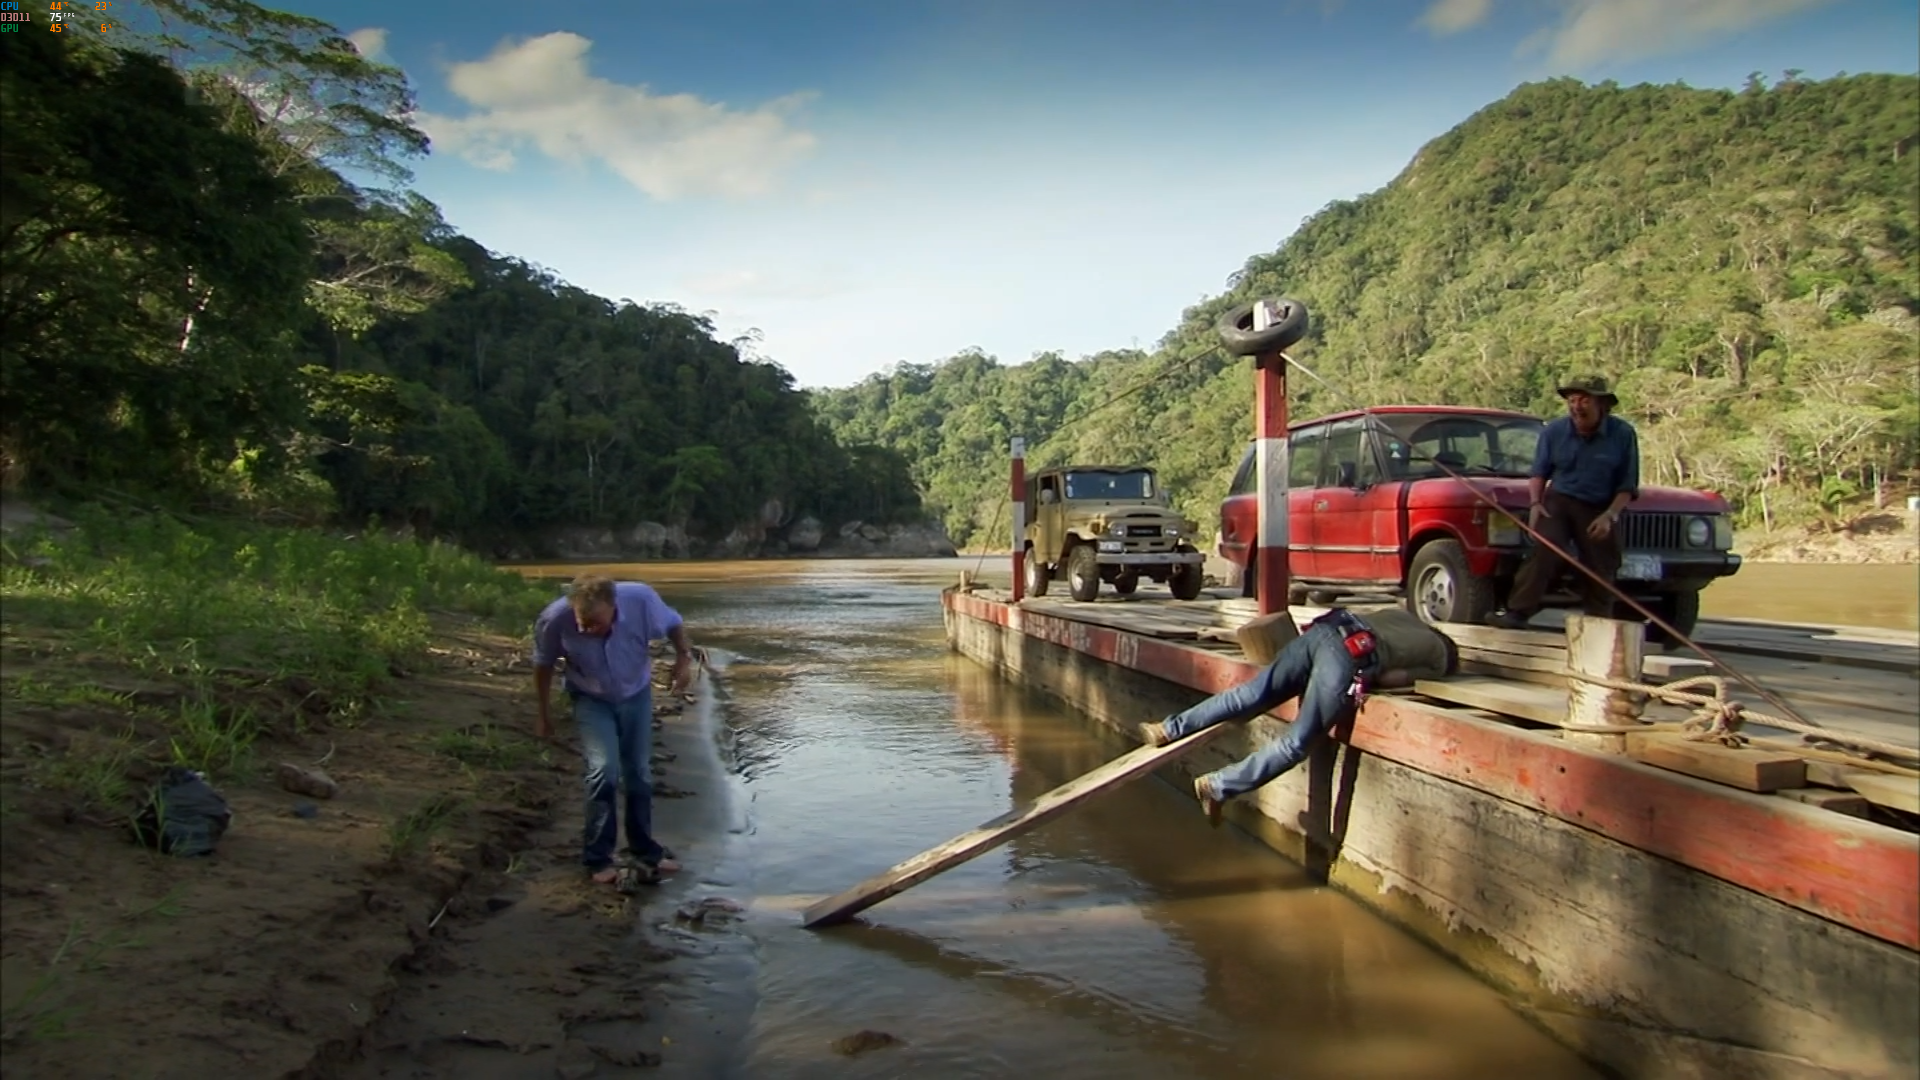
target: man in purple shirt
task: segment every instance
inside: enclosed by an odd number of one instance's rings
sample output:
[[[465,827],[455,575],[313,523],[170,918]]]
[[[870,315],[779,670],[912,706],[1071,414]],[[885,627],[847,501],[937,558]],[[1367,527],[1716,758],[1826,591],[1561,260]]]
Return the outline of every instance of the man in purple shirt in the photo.
[[[535,734],[543,739],[552,737],[549,701],[555,663],[566,660],[564,685],[585,754],[586,813],[583,862],[594,881],[605,884],[620,880],[614,857],[617,839],[616,782],[624,788],[624,814],[629,854],[646,867],[651,880],[680,869],[672,854],[651,836],[651,747],[653,722],[650,642],[670,638],[676,649],[671,692],[684,693],[691,680],[693,653],[680,616],[650,586],[589,573],[576,578],[566,595],[550,603],[535,620],[532,658],[538,707]]]

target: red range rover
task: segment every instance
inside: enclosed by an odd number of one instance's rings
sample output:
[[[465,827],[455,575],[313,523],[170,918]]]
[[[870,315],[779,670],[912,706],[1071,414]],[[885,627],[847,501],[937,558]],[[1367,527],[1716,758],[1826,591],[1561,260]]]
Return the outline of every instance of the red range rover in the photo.
[[[1527,475],[1545,422],[1531,415],[1486,409],[1436,406],[1391,406],[1334,415],[1290,427],[1288,480],[1290,601],[1329,604],[1354,593],[1403,596],[1409,609],[1429,622],[1477,623],[1502,604],[1532,540],[1506,514],[1496,513],[1464,487],[1471,483],[1521,521],[1529,503]],[[1733,553],[1730,508],[1719,494],[1645,485],[1618,524],[1625,557],[1616,584],[1680,630],[1690,634],[1699,616],[1700,591],[1714,579],[1737,573],[1742,559]],[[1222,507],[1218,553],[1240,567],[1244,593],[1252,595],[1254,582],[1247,568],[1258,528],[1255,456],[1250,445]],[[1547,597],[1552,606],[1574,605],[1574,571],[1569,568]],[[1443,463],[1462,479],[1452,479],[1433,463]]]

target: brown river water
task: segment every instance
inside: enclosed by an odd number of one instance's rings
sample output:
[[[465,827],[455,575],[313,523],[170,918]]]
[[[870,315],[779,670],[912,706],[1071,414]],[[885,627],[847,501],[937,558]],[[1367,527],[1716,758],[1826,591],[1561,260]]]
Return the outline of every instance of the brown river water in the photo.
[[[1110,792],[1031,833],[868,910],[862,922],[814,933],[798,926],[803,907],[1024,803],[1130,748],[1087,719],[947,651],[937,593],[978,560],[673,562],[598,568],[657,586],[724,671],[699,713],[717,745],[728,832],[715,857],[689,871],[748,906],[737,932],[709,947],[701,974],[671,1007],[707,1018],[715,1034],[699,1057],[669,1056],[662,1075],[730,1077],[1103,1077],[1236,1076],[1446,1078],[1509,1076],[1551,1080],[1598,1075],[1515,1013],[1491,987],[1235,828],[1210,829],[1188,793],[1152,778]],[[1754,565],[1709,592],[1709,615],[1914,627],[1915,591],[1911,568]],[[831,1041],[868,1028],[901,1040],[853,1059],[835,1053]],[[535,576],[570,576],[583,566],[517,568]],[[1006,580],[1005,561],[989,559],[982,578]]]

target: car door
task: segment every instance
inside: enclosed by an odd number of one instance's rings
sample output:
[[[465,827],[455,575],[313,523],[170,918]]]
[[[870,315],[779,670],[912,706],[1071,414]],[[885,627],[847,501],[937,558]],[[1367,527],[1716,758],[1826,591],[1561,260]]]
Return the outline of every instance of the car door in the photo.
[[[1318,573],[1316,542],[1319,527],[1312,506],[1316,492],[1326,426],[1317,425],[1293,431],[1289,438],[1288,504],[1289,577],[1310,578]]]
[[[1243,568],[1249,565],[1257,528],[1258,497],[1256,489],[1257,473],[1257,457],[1255,445],[1250,443],[1243,455],[1222,505],[1218,548],[1221,557]]]
[[[1365,420],[1357,418],[1329,424],[1322,449],[1318,485],[1312,494],[1311,515],[1314,521],[1314,577],[1323,580],[1350,582],[1373,581],[1374,525],[1371,491],[1380,486],[1381,474],[1373,455]]]

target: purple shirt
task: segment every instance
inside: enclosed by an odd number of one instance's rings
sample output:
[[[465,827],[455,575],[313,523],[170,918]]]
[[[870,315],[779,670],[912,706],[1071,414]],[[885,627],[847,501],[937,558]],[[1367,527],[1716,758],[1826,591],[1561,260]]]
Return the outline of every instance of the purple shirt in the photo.
[[[581,632],[569,601],[565,596],[550,603],[535,620],[532,660],[536,668],[552,668],[561,657],[567,660],[565,683],[575,692],[609,702],[624,702],[646,689],[651,681],[650,641],[665,638],[671,630],[682,625],[682,617],[662,600],[653,588],[640,582],[614,582],[615,618],[605,638]]]

